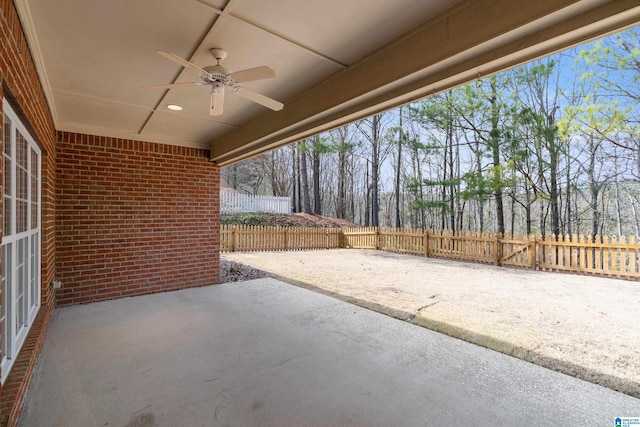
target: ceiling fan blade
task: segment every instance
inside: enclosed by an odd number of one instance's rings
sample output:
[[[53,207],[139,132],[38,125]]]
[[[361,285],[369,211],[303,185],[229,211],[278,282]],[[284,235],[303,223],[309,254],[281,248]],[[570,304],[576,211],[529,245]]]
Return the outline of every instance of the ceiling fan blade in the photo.
[[[284,104],[278,101],[272,99],[263,95],[252,91],[243,87],[238,86],[234,89],[237,94],[242,97],[262,105],[266,107],[275,111],[279,111],[283,109]]]
[[[223,111],[224,97],[224,91],[217,92],[213,91],[211,93],[211,99],[210,108],[209,112],[211,116],[217,116],[222,115]]]
[[[157,89],[167,89],[183,87],[195,86],[199,86],[204,85],[200,82],[181,82],[183,83],[165,84],[161,85],[157,85],[143,86],[142,89],[148,89],[152,90]]]
[[[275,71],[267,66],[259,67],[243,70],[229,74],[230,78],[239,83],[249,81],[265,79],[272,78],[276,77]]]
[[[209,75],[206,71],[199,67],[173,53],[165,51],[158,50],[157,53],[166,58],[172,61],[185,67],[190,68],[197,72],[201,75]]]

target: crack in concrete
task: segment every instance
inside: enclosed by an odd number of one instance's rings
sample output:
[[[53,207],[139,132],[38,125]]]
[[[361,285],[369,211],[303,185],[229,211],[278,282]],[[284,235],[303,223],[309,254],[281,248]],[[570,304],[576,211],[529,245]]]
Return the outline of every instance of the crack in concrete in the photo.
[[[425,309],[435,305],[439,303],[440,302],[439,300],[428,304],[424,305],[417,309],[415,313],[412,315],[406,318],[405,321],[411,322],[412,321]],[[435,295],[431,297],[435,297],[438,295]]]

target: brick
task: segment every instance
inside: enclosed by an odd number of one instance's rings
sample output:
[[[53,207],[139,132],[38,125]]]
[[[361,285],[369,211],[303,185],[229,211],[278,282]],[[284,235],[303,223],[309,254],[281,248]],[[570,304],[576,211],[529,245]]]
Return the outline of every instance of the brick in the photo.
[[[219,199],[219,168],[210,162],[206,150],[63,132],[58,132],[56,146],[58,195],[56,209],[57,277],[63,281],[63,288],[57,292],[57,304],[66,305],[159,292],[219,282],[219,216],[217,210]],[[203,213],[204,208],[211,211],[207,214]]]

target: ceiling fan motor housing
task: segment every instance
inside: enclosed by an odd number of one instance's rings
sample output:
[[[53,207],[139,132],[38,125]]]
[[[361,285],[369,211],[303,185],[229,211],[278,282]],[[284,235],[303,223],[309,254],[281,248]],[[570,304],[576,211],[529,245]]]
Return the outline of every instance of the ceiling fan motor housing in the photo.
[[[205,82],[209,84],[216,81],[220,81],[226,85],[232,85],[236,82],[227,75],[230,74],[229,70],[219,64],[214,66],[207,66],[202,69],[209,74],[201,77]]]

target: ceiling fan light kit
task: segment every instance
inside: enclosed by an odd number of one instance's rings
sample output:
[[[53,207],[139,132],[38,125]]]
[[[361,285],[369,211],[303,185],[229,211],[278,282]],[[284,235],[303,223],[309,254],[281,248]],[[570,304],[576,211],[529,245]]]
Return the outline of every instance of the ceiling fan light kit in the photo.
[[[239,96],[264,106],[275,111],[280,111],[284,105],[280,102],[241,86],[238,83],[277,77],[274,71],[267,66],[258,67],[235,72],[231,72],[219,63],[227,57],[227,52],[219,48],[213,48],[209,51],[217,61],[216,65],[201,68],[171,52],[163,51],[156,51],[162,56],[178,64],[197,72],[200,76],[201,82],[189,82],[146,86],[142,89],[170,89],[194,86],[211,86],[211,92],[209,114],[217,117],[223,113],[225,87],[229,87]]]

